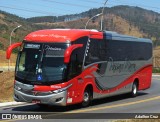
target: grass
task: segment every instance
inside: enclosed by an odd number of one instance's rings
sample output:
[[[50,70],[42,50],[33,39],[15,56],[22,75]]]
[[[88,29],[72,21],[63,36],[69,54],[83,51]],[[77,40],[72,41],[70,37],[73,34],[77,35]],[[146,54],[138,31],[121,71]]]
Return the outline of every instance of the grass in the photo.
[[[14,77],[14,72],[4,72],[0,73],[0,85],[1,83],[0,90],[0,103],[3,102],[8,102],[13,101],[13,91]]]
[[[160,73],[160,68],[154,68],[153,71],[153,73]]]
[[[2,50],[0,50],[0,66],[8,66],[8,59],[6,59],[6,52]],[[17,55],[13,53],[12,55],[11,53],[11,57],[10,61],[12,66],[14,66],[16,61]]]

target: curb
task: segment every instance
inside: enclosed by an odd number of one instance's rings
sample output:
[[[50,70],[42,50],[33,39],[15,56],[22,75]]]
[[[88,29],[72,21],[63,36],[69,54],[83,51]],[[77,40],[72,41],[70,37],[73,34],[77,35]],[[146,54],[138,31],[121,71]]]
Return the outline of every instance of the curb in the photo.
[[[160,76],[160,75],[156,74],[151,75],[154,76]]]
[[[23,102],[19,102],[13,101],[15,102],[10,102],[0,103],[0,107],[12,106],[17,105],[22,105],[27,103]]]

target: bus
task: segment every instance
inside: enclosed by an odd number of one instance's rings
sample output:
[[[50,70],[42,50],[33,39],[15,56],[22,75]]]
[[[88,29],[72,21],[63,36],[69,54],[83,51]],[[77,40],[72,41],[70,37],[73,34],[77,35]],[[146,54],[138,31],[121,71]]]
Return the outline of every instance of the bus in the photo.
[[[93,99],[97,99],[105,97],[113,96],[127,93],[134,97],[136,96],[138,91],[147,89],[151,87],[152,65],[152,41],[149,39],[139,38],[120,34],[116,32],[78,29],[47,29],[33,32],[27,35],[22,42],[16,43],[9,46],[6,52],[6,58],[9,59],[13,49],[19,47],[19,53],[18,53],[15,71],[14,90],[14,100],[18,102],[22,102],[35,103],[41,106],[46,105],[65,106],[73,104],[80,104],[84,107],[89,105]]]

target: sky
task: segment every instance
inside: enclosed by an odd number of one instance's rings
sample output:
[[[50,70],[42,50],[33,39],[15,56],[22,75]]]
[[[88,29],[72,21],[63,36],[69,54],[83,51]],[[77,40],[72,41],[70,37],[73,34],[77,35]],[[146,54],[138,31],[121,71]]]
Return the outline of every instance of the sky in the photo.
[[[27,18],[39,16],[59,16],[69,14],[74,14],[84,12],[90,9],[94,8],[98,8],[103,6],[106,0],[0,0],[0,10],[8,12],[12,14],[14,14],[24,18]],[[106,7],[111,7],[119,5],[123,5],[136,6],[140,7],[160,13],[160,0],[108,0]]]

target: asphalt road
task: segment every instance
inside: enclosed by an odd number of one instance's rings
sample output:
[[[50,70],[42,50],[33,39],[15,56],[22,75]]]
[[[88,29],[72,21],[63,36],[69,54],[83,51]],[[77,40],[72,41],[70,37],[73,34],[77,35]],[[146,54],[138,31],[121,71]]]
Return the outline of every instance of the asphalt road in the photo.
[[[132,118],[137,115],[145,115],[142,117],[153,115],[156,113],[155,118],[158,113],[159,120],[160,118],[160,76],[154,76],[153,75],[151,88],[144,91],[139,91],[138,96],[134,98],[132,98],[127,95],[123,95],[106,98],[93,101],[92,105],[86,108],[82,108],[77,105],[70,106],[64,107],[52,107],[50,106],[45,108],[41,108],[38,106],[34,104],[27,104],[16,106],[12,106],[4,107],[0,108],[0,113],[12,113],[23,114],[27,112],[27,113],[34,114],[43,114],[42,118],[52,118],[59,119],[64,118],[83,119],[81,118],[90,119],[95,119],[93,118],[102,119],[122,118],[127,118],[126,119],[130,117]]]

